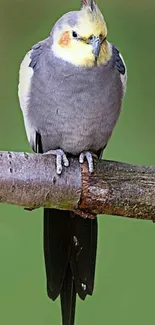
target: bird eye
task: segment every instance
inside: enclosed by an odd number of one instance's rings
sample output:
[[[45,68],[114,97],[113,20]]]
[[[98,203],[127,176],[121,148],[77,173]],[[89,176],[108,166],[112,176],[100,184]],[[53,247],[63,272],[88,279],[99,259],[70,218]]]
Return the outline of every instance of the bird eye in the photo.
[[[73,38],[77,38],[78,36],[78,34],[74,31],[72,31],[72,34]]]
[[[100,33],[99,37],[102,42],[104,42],[106,39],[106,37],[105,37],[101,34]]]
[[[89,38],[89,41],[91,41],[95,38],[94,37],[92,34]]]

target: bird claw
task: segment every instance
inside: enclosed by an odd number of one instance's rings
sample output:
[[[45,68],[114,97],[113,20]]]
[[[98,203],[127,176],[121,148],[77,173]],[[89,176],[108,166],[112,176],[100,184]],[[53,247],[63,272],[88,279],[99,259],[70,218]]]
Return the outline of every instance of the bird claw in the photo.
[[[87,152],[82,152],[79,157],[79,160],[80,164],[84,163],[85,157],[86,159],[88,164],[88,168],[90,173],[93,173],[94,169],[93,159],[93,155],[92,153],[88,151],[89,152],[85,151]]]
[[[63,165],[66,167],[70,166],[69,165],[69,161],[66,155],[62,149],[54,149],[56,150],[51,150],[43,154],[51,154],[56,156],[56,171],[59,176],[62,173]],[[79,160],[80,164],[84,163],[85,158],[88,164],[88,169],[90,173],[93,173],[94,169],[93,158],[93,154],[91,152],[87,151],[80,153]]]
[[[56,150],[51,150],[45,153],[46,154],[51,154],[56,156],[56,171],[59,176],[62,173],[63,165],[66,167],[70,166],[69,165],[69,161],[66,155],[63,150],[59,149],[54,149]]]

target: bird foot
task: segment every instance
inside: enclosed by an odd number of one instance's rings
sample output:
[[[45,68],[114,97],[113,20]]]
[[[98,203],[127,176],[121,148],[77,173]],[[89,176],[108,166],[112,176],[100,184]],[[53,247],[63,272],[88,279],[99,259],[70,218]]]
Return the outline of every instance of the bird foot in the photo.
[[[66,167],[70,166],[69,165],[69,161],[66,155],[62,149],[56,149],[54,150],[50,150],[43,154],[51,154],[56,156],[56,171],[59,176],[62,173],[63,165]],[[84,163],[85,158],[88,164],[88,168],[90,173],[93,173],[94,169],[93,159],[93,155],[92,153],[88,151],[85,151],[80,154],[79,159],[80,164]]]
[[[88,169],[90,173],[93,173],[94,169],[93,158],[93,154],[90,152],[84,151],[86,152],[82,152],[79,157],[79,160],[80,164],[84,163],[85,158],[88,164]]]
[[[69,161],[66,155],[63,150],[59,149],[54,149],[56,150],[51,150],[43,154],[51,154],[56,156],[56,171],[59,176],[62,173],[63,165],[66,167],[70,166],[69,165]]]

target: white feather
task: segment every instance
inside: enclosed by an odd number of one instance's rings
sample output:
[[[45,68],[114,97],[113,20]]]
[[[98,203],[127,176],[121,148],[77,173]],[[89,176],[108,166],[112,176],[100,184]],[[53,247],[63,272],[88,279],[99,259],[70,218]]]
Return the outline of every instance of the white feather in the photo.
[[[31,63],[31,55],[33,50],[30,50],[25,56],[21,64],[19,74],[19,78],[18,93],[20,105],[23,112],[25,114],[27,110],[27,106],[29,98],[31,84],[31,80],[34,72],[32,68],[28,65]]]
[[[33,51],[33,49],[26,54],[21,64],[19,73],[19,77],[18,94],[21,110],[22,110],[25,124],[26,131],[29,142],[31,137],[32,127],[30,119],[28,117],[29,112],[28,107],[29,98],[30,94],[31,83],[32,77],[34,73],[33,68],[29,66],[31,62],[31,55]]]
[[[119,55],[125,67],[125,74],[123,75],[124,74],[120,74],[120,76],[123,88],[123,98],[125,96],[127,85],[127,70],[125,62],[120,52]]]

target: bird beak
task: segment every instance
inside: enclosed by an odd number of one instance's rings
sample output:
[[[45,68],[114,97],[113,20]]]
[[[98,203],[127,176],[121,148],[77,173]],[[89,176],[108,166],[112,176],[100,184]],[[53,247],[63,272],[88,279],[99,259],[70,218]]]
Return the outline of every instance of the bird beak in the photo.
[[[94,36],[92,37],[91,38],[89,44],[91,44],[93,48],[93,52],[96,60],[98,57],[100,52],[101,46],[102,41],[101,41],[99,37],[95,36]]]

